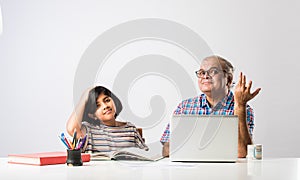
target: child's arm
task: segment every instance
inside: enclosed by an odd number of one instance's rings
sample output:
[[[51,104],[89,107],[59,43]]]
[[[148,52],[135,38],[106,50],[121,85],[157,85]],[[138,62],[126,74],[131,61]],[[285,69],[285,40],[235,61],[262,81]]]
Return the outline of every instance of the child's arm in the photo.
[[[82,125],[82,120],[85,107],[86,101],[87,103],[88,95],[89,93],[92,88],[90,88],[86,90],[81,97],[79,102],[75,108],[75,109],[70,116],[67,122],[66,127],[68,134],[72,136],[74,134],[75,128],[77,133],[77,138],[81,137],[83,138],[86,133],[85,128],[81,129]]]

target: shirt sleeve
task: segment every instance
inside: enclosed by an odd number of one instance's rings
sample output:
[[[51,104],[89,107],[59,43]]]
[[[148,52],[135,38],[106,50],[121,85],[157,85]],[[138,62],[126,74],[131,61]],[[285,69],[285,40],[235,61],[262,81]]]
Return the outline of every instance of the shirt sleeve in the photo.
[[[127,126],[127,132],[129,129],[131,133],[135,133],[133,134],[134,136],[135,147],[146,150],[149,150],[148,146],[145,143],[138,131],[135,125],[130,122],[127,122],[126,128]]]
[[[248,105],[247,106],[246,110],[247,112],[247,122],[249,130],[249,133],[252,138],[253,136],[253,132],[255,124],[254,123],[254,113],[252,108]]]
[[[149,150],[148,146],[147,146],[138,132],[136,128],[135,129],[135,134],[136,144],[138,148],[146,150]]]
[[[161,137],[160,141],[163,145],[165,142],[169,142],[170,130],[170,124],[168,123],[166,128],[164,132],[163,133],[162,137]]]
[[[163,145],[165,142],[169,142],[170,130],[170,123],[168,123],[164,131],[160,140],[160,141]],[[182,113],[181,109],[182,109],[183,102],[181,102],[177,107],[173,114],[180,114]]]

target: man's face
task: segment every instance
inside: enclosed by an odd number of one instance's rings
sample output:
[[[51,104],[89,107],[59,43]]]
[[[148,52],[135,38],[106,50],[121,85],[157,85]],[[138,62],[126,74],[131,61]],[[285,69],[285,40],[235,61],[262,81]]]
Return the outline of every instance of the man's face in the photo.
[[[215,93],[226,92],[228,91],[228,87],[226,85],[227,82],[226,77],[221,65],[217,59],[212,57],[204,60],[202,62],[199,70],[200,78],[198,78],[198,84],[199,88],[202,92],[206,94],[209,93]]]

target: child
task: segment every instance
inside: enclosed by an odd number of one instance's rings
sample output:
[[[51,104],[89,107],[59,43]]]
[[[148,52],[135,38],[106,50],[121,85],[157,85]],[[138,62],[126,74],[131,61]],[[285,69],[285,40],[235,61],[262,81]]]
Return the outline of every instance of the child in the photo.
[[[67,130],[70,135],[72,135],[76,128],[77,137],[84,137],[87,133],[87,142],[83,148],[83,152],[95,153],[96,152],[108,152],[115,151],[122,148],[131,147],[137,147],[141,149],[148,150],[147,146],[142,139],[136,128],[132,123],[128,122],[124,122],[116,121],[116,118],[122,109],[122,105],[120,101],[111,91],[106,88],[102,86],[98,86],[84,93],[78,105],[71,115],[67,123]]]

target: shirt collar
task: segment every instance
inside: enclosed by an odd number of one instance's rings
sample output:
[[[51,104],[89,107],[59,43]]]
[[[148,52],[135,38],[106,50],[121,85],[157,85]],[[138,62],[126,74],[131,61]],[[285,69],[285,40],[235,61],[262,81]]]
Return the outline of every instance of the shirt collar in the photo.
[[[227,107],[228,109],[228,107],[231,103],[233,100],[233,95],[232,91],[229,91],[228,93],[221,102],[221,103],[223,107]]]
[[[230,108],[228,106],[230,105],[233,100],[233,92],[231,91],[229,91],[227,95],[223,98],[221,102],[216,105],[218,106],[222,105],[222,107]],[[210,107],[208,102],[207,100],[207,96],[205,94],[201,94],[200,96],[201,102],[200,106],[203,107]]]
[[[209,104],[207,100],[207,96],[203,93],[204,94],[201,94],[199,98],[200,98],[201,102],[200,107],[203,108],[210,108]]]

